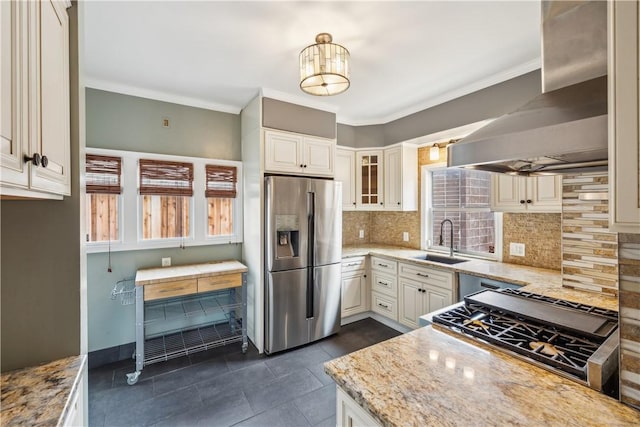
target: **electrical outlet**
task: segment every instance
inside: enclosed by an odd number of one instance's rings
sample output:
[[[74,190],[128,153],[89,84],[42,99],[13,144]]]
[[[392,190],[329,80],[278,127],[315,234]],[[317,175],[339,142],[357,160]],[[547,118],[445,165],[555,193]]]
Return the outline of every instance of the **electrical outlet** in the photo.
[[[407,242],[408,240],[409,242],[409,233],[407,232],[403,232],[403,241]]]
[[[510,243],[509,250],[510,255],[515,256],[525,256],[525,244],[521,243]]]
[[[166,267],[171,266],[171,259],[170,257],[166,257],[161,259],[162,265],[162,267]]]
[[[364,231],[365,230],[361,229],[359,231],[359,238],[362,239],[364,238]]]

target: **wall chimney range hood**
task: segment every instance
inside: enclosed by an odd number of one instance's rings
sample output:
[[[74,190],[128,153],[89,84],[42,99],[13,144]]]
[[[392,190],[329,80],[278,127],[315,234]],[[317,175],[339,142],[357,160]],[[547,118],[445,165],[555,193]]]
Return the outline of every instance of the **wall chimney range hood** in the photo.
[[[554,174],[607,170],[607,67],[606,2],[594,1],[543,1],[542,6],[542,61],[543,93],[513,112],[499,118],[456,143],[448,146],[448,166],[484,170],[519,175]]]

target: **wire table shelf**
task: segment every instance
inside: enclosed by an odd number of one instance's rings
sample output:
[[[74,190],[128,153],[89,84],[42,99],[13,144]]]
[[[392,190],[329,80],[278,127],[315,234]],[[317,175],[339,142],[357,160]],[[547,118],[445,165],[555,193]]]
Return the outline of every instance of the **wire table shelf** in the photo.
[[[136,313],[135,333],[136,337],[135,364],[136,372],[126,373],[128,385],[133,385],[137,382],[141,373],[145,366],[236,342],[242,342],[242,353],[246,352],[248,345],[246,321],[247,317],[247,271],[241,273],[241,287],[239,276],[236,281],[225,282],[223,278],[216,287],[230,286],[211,291],[206,288],[195,287],[185,295],[162,297],[152,296],[153,300],[145,301],[145,285],[134,286]],[[120,287],[116,286],[115,291],[128,289],[124,285]],[[172,290],[169,283],[167,289]],[[211,276],[201,276],[207,278]]]

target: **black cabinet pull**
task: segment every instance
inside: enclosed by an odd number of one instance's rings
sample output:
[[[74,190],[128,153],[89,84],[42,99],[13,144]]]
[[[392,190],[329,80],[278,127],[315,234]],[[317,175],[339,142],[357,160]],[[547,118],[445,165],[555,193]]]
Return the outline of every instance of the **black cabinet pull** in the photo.
[[[397,202],[397,205],[401,205],[401,202]]]
[[[37,153],[34,153],[32,157],[26,156],[25,154],[23,158],[24,162],[28,162],[30,161],[32,162],[34,166],[40,166],[41,163],[43,159],[42,158],[40,154],[36,152]]]
[[[526,201],[527,204],[531,204],[532,202],[532,200],[528,199]]]
[[[353,203],[354,207],[356,204],[355,200]]]
[[[45,168],[48,166],[48,159],[46,155],[43,155],[41,161],[42,167]]]
[[[525,204],[525,200],[520,200],[520,204]]]
[[[299,167],[302,168],[303,166],[303,164],[300,164]]]

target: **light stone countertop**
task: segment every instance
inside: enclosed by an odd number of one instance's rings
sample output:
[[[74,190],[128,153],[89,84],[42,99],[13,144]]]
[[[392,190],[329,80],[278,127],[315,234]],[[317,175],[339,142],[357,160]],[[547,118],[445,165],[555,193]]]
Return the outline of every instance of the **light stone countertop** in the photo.
[[[474,259],[469,258],[469,261],[453,265],[449,265],[422,260],[418,260],[412,257],[426,254],[426,251],[391,246],[377,245],[365,245],[361,246],[345,246],[342,250],[342,258],[370,255],[390,258],[401,261],[434,268],[479,276],[491,279],[508,282],[524,286],[523,290],[539,294],[618,311],[618,301],[617,297],[562,287],[562,279],[560,271],[492,261],[488,260]],[[456,255],[456,259],[465,257]]]
[[[578,383],[502,353],[483,344],[456,337],[427,326],[328,362],[324,366],[326,371],[340,387],[384,426],[488,426],[492,425],[545,426],[640,426],[640,412]]]
[[[54,426],[62,424],[70,410],[70,398],[79,386],[82,371],[86,362],[86,355],[68,357],[37,366],[3,373],[1,377],[1,403],[0,422],[2,426]]]
[[[136,274],[135,285],[140,286],[173,281],[178,279],[182,280],[213,276],[226,274],[241,273],[248,271],[248,267],[236,260],[229,261],[225,261],[205,263],[189,265],[183,265],[167,267],[162,267],[138,270]]]

